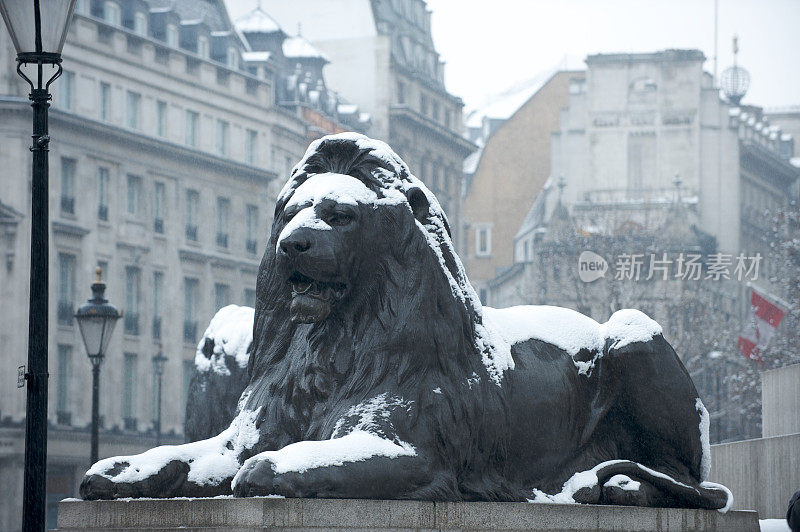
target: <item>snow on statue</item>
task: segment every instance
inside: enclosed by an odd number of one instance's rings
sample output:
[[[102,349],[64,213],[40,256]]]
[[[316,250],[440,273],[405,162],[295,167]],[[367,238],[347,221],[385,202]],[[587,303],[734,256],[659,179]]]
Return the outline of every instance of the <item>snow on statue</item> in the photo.
[[[447,220],[435,197],[386,144],[356,134],[341,134],[314,141],[278,197],[271,235],[258,276],[256,306],[249,349],[250,314],[239,306],[223,309],[208,330],[197,355],[199,374],[188,412],[194,426],[219,424],[203,412],[232,408],[221,434],[185,445],[157,447],[140,455],[108,458],[93,465],[80,485],[83,498],[282,495],[291,497],[394,498],[429,500],[488,500],[616,504],[729,509],[732,499],[728,489],[705,481],[709,472],[708,415],[685,369],[653,320],[636,310],[621,310],[602,325],[571,310],[552,307],[520,307],[498,310],[481,307],[454,251]],[[237,405],[219,404],[226,381],[238,393],[245,359],[249,379]]]

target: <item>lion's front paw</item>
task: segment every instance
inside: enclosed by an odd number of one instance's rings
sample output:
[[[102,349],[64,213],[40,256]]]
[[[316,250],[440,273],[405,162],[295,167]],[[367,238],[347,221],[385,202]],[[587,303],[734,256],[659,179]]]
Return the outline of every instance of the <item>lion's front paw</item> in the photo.
[[[235,497],[245,497],[274,494],[274,485],[275,475],[272,462],[268,459],[260,459],[253,457],[245,462],[238,472],[233,481],[233,493]]]

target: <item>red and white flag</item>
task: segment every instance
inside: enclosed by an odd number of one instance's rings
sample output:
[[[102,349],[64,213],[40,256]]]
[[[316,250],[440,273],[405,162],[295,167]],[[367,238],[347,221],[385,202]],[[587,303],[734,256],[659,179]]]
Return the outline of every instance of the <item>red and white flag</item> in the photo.
[[[768,344],[777,327],[785,315],[785,310],[767,299],[767,297],[751,288],[751,305],[746,325],[738,340],[738,348],[744,356],[761,363],[761,352]]]

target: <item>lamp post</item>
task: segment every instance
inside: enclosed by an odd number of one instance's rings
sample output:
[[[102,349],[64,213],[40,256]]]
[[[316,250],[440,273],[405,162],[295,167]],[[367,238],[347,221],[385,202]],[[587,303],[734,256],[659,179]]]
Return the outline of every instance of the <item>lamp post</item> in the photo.
[[[75,314],[87,354],[92,365],[92,405],[91,464],[98,462],[99,391],[99,381],[100,367],[105,355],[105,351],[112,335],[116,322],[122,315],[104,296],[106,285],[101,281],[102,269],[96,268],[97,277],[95,282],[91,285],[92,293],[92,298],[77,310]]]
[[[23,530],[28,531],[42,531],[45,527],[46,493],[48,342],[48,225],[48,147],[49,143],[47,113],[50,98],[49,86],[61,73],[61,53],[76,0],[3,0],[0,4],[0,12],[6,24],[17,53],[17,72],[30,86],[29,98],[33,109],[33,142],[30,149],[33,153],[32,177],[31,256],[29,310],[28,365],[26,375],[27,389],[25,455],[23,509]],[[21,67],[36,64],[36,83],[26,76]],[[44,76],[44,65],[48,65],[57,70],[46,80]]]
[[[162,353],[160,349],[159,352],[152,359],[157,378],[157,416],[155,424],[156,432],[156,445],[161,446],[161,433],[162,411],[162,379],[167,359]]]

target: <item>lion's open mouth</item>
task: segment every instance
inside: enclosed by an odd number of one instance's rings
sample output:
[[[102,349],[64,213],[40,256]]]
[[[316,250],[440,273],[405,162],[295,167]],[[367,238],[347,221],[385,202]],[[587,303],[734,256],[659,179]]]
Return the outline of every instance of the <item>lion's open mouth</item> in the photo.
[[[289,279],[292,289],[292,300],[290,308],[292,321],[296,323],[314,323],[322,321],[330,314],[332,305],[343,297],[346,291],[346,284],[338,282],[320,281],[296,271]]]

